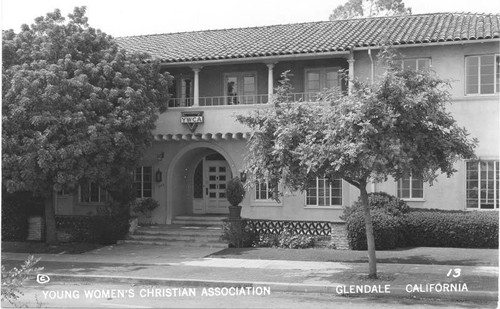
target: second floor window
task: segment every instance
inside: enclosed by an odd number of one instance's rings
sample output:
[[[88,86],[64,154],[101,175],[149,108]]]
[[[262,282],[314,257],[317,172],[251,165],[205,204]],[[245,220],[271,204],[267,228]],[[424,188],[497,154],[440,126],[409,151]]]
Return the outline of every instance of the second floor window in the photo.
[[[136,194],[136,198],[143,198],[152,197],[152,167],[150,166],[137,167],[134,173],[134,187]]]
[[[306,191],[306,206],[342,206],[342,179],[338,178],[331,180],[327,178],[317,178],[310,183]]]
[[[477,56],[469,56],[465,58],[465,95],[478,94],[491,94],[498,93],[500,90],[499,82],[500,84],[500,55],[481,55]]]
[[[103,189],[101,189],[97,183],[93,182],[89,182],[81,185],[79,191],[80,195],[79,200],[82,203],[104,203],[108,200],[107,191]]]
[[[402,199],[423,199],[423,178],[415,175],[409,175],[411,176],[406,176],[398,180],[397,185],[397,196]]]
[[[431,63],[429,58],[417,58],[413,59],[404,59],[400,61],[403,69],[416,70],[428,70],[430,67],[430,63]]]
[[[326,89],[336,88],[340,88],[340,84],[338,72],[339,68],[320,68],[316,69],[307,69],[305,72],[305,91],[308,96],[305,100],[314,100],[316,94]]]
[[[226,73],[224,79],[226,100],[227,105],[246,104],[253,104],[257,103],[255,96],[257,93],[257,83],[256,74],[251,72],[242,72],[240,73]]]

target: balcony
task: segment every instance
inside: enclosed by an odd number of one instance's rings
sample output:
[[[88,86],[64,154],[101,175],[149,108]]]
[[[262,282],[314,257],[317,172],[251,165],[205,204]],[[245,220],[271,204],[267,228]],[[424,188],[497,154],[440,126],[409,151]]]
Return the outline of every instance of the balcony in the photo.
[[[252,105],[265,104],[269,103],[269,94],[260,94],[258,95],[246,95],[224,96],[199,97],[199,102],[198,106],[214,106],[237,105]],[[288,100],[290,102],[313,102],[318,100],[318,93],[290,93]],[[168,104],[168,108],[177,108],[190,107],[194,105],[194,98],[170,98]]]

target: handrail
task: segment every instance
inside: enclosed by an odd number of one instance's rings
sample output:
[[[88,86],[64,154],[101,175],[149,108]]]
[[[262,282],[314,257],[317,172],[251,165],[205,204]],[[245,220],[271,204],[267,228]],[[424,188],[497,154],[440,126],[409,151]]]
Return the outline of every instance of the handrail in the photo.
[[[260,94],[256,95],[246,95],[224,96],[217,96],[199,97],[199,106],[213,106],[236,105],[265,104],[269,103],[269,98],[268,94]],[[288,96],[288,102],[314,102],[318,100],[318,93],[310,93],[305,92],[301,93],[290,93]],[[170,98],[168,102],[168,107],[188,107],[193,106],[194,98]]]

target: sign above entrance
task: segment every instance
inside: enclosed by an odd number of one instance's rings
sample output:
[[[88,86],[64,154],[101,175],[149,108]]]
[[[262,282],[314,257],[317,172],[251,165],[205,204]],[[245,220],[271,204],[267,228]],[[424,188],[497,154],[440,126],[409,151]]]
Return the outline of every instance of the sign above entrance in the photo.
[[[198,111],[200,112],[181,112],[181,116],[180,120],[182,124],[186,124],[192,133],[195,131],[199,123],[204,123],[204,120],[203,111]]]

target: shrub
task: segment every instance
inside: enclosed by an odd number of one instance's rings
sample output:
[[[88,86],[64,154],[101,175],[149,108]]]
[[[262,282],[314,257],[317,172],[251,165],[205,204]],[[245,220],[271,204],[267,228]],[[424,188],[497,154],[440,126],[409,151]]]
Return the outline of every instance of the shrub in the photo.
[[[390,214],[396,216],[400,216],[404,214],[409,212],[409,207],[406,202],[402,200],[395,196],[393,196],[384,192],[377,192],[373,193],[368,194],[370,208],[371,210],[380,209],[384,210]],[[352,207],[345,207],[343,215],[341,219],[345,220],[349,217],[351,213],[360,211],[361,213],[363,210],[360,197],[353,205]]]
[[[226,193],[227,199],[232,206],[239,206],[239,205],[243,200],[245,196],[245,191],[244,187],[239,178],[240,177],[236,177],[228,181],[226,188]]]
[[[242,248],[243,247],[251,247],[256,243],[257,239],[257,235],[247,224],[246,220],[224,220],[223,225],[222,231],[221,240],[226,241],[230,247]]]
[[[264,235],[259,235],[259,238],[257,243],[256,244],[257,247],[278,247],[279,243],[279,234],[262,234]]]
[[[102,216],[56,216],[56,222],[57,230],[65,232],[71,235],[70,238],[71,241],[88,243],[97,243],[105,245],[114,244],[117,240],[122,239],[128,231],[129,225],[129,218],[128,214],[123,213],[117,214]]]
[[[405,236],[408,245],[413,246],[446,247],[473,248],[498,248],[498,233],[499,223],[498,212],[462,211],[421,210],[413,210],[404,217],[406,229]]]
[[[18,302],[19,297],[23,295],[21,288],[23,287],[23,283],[27,280],[29,276],[42,270],[43,270],[43,267],[38,268],[34,267],[36,263],[40,260],[39,258],[35,259],[33,256],[29,256],[28,258],[20,268],[15,267],[7,271],[4,264],[1,267],[1,277],[2,281],[1,292],[1,300],[3,301],[7,300],[10,304],[16,307],[26,307],[26,305]]]
[[[392,215],[381,209],[376,209],[371,211],[375,242],[375,246],[377,250],[383,250],[392,249],[402,245],[404,246],[402,234],[403,236],[404,221],[400,218]],[[357,211],[350,214],[346,221],[347,237],[350,248],[354,250],[366,250],[367,248],[364,215],[362,212]]]
[[[315,238],[311,236],[304,235],[298,234],[292,234],[288,228],[286,228],[279,234],[270,234],[260,235],[256,246],[261,247],[273,247],[294,249],[298,249],[309,248],[314,246]]]
[[[146,214],[151,212],[158,207],[159,207],[159,205],[158,201],[157,201],[152,198],[140,198],[133,200],[131,203],[131,210],[135,213],[139,213]]]

